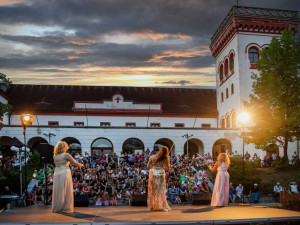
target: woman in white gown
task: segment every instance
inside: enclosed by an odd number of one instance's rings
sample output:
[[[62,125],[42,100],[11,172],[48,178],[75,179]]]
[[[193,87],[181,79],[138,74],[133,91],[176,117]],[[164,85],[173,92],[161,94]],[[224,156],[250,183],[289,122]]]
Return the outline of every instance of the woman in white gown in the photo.
[[[52,211],[57,213],[66,212],[73,212],[74,206],[73,185],[71,173],[69,166],[70,162],[74,165],[80,167],[84,165],[77,162],[70,154],[65,152],[69,149],[67,142],[61,141],[57,143],[54,149],[54,157],[53,155],[55,166],[55,170],[53,180],[53,186],[52,207]]]
[[[211,206],[228,206],[229,200],[229,174],[227,170],[230,165],[230,161],[227,149],[226,152],[227,153],[223,153],[219,154],[217,161],[212,169],[209,165],[207,165],[209,169],[213,172],[218,171],[215,181],[212,199],[211,200]]]

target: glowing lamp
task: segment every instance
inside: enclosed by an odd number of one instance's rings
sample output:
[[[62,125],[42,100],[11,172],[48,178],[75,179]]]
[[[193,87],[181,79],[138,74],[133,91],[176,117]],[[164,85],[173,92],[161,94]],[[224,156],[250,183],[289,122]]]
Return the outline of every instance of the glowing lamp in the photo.
[[[245,112],[243,112],[239,114],[238,117],[237,117],[240,122],[244,124],[248,122],[250,120],[250,116],[249,113]]]
[[[32,115],[28,114],[25,114],[21,116],[21,119],[22,125],[26,126],[28,125],[32,125],[32,124],[34,121],[34,117]]]

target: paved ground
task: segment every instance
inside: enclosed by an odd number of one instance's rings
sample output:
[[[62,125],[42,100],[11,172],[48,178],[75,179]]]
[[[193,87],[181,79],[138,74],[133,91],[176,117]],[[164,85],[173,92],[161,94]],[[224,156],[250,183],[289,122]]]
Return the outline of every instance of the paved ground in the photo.
[[[252,219],[262,219],[275,218],[279,219],[288,218],[292,218],[300,221],[300,212],[279,209],[256,206],[233,206],[218,208],[213,208],[209,206],[186,205],[184,206],[173,206],[171,212],[147,212],[147,207],[141,207],[123,206],[98,208],[86,207],[76,207],[74,214],[59,214],[51,212],[51,206],[38,205],[40,206],[32,206],[8,211],[0,214],[0,223],[2,224],[22,222],[23,223],[92,223],[101,222],[118,223],[127,222],[132,223],[149,222],[184,221],[208,221],[229,220]]]

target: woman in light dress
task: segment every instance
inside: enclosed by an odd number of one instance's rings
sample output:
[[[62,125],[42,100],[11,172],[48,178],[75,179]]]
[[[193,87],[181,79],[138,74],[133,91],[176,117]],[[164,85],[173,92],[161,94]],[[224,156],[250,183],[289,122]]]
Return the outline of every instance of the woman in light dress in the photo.
[[[166,195],[166,185],[165,170],[169,170],[170,166],[169,155],[169,151],[167,147],[163,146],[159,151],[159,153],[151,156],[150,158],[147,167],[151,170],[149,170],[148,193],[147,203],[148,207],[148,211],[169,211],[171,210],[167,202]]]
[[[73,186],[72,178],[71,173],[69,166],[70,162],[74,165],[80,167],[84,165],[77,162],[70,154],[65,152],[69,149],[67,142],[61,141],[57,143],[54,149],[54,157],[53,155],[55,165],[55,169],[53,181],[53,186],[52,207],[52,211],[57,213],[68,212],[68,213],[73,212],[74,207]]]
[[[230,161],[228,153],[228,150],[226,150],[226,153],[223,153],[219,154],[217,161],[212,169],[207,163],[208,168],[213,172],[218,171],[215,181],[212,199],[211,200],[211,206],[228,206],[229,200],[229,174],[227,170],[230,165]]]

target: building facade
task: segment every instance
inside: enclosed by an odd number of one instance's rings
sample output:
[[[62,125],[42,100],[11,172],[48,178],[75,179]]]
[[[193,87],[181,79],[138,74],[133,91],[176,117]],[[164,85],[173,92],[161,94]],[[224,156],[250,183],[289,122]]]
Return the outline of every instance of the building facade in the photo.
[[[1,131],[2,142],[14,137],[25,141],[20,119],[22,114],[28,113],[34,116],[35,120],[26,130],[26,144],[31,149],[38,149],[40,143],[46,143],[54,145],[61,140],[65,140],[73,149],[92,153],[102,151],[106,153],[112,151],[118,154],[125,151],[133,151],[138,152],[165,145],[170,148],[174,144],[171,154],[203,154],[210,153],[216,158],[218,154],[226,149],[242,151],[243,142],[240,136],[240,126],[236,118],[238,114],[243,108],[243,101],[248,99],[252,87],[251,72],[256,73],[255,64],[259,56],[259,50],[268,46],[273,36],[279,36],[281,31],[288,27],[297,32],[297,12],[291,11],[241,7],[233,7],[211,39],[211,51],[216,60],[216,89],[162,88],[140,87],[112,87],[45,85],[22,85],[14,84],[5,93],[1,92],[0,101],[10,103],[13,107],[13,113],[4,117],[2,121],[4,127]],[[252,145],[247,145],[245,150],[262,157],[266,154]],[[290,154],[299,147],[295,141],[289,145]],[[281,155],[283,150],[278,150]]]

